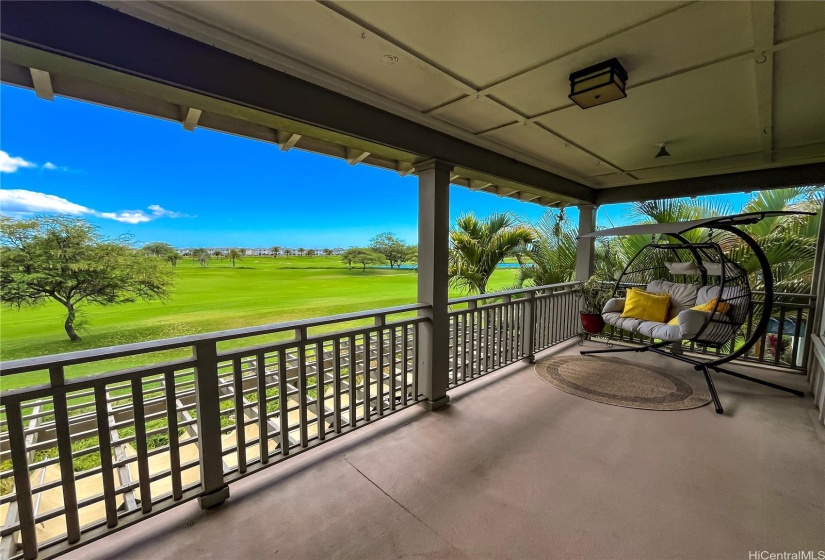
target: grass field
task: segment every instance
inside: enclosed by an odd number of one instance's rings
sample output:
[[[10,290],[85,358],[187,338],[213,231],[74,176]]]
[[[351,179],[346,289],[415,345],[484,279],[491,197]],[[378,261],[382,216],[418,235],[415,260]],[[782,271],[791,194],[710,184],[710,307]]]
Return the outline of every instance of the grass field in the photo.
[[[65,309],[57,303],[19,310],[4,308],[0,312],[0,360],[8,360],[264,324],[408,304],[415,302],[417,274],[412,270],[368,269],[362,272],[359,267],[349,271],[336,257],[246,257],[233,268],[227,260],[213,260],[207,268],[192,265],[191,259],[180,261],[176,269],[177,281],[171,298],[165,302],[139,302],[117,306],[86,306],[81,316],[84,326],[80,333],[82,341],[75,343],[69,341],[63,329]],[[45,381],[45,375],[30,374],[3,378],[3,390]],[[490,291],[512,286],[516,270],[497,270],[489,284]],[[111,363],[72,367],[66,376],[71,377],[113,367]],[[125,367],[169,357],[173,354],[155,355],[118,360],[118,367]]]

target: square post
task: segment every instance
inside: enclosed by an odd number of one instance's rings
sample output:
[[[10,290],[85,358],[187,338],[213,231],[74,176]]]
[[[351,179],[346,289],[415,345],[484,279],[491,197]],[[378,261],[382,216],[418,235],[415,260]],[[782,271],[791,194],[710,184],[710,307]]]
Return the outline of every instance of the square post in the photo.
[[[429,322],[420,323],[419,374],[419,385],[421,393],[425,396],[424,406],[431,410],[444,406],[449,400],[447,395],[449,358],[448,273],[449,249],[449,198],[450,176],[453,166],[442,161],[431,160],[416,165],[416,173],[419,178],[419,214],[418,237],[419,246],[418,285],[418,302],[428,304],[432,307],[419,313],[430,318]]]
[[[195,343],[194,352],[196,361],[195,372],[195,384],[198,438],[202,492],[198,499],[201,509],[207,509],[222,504],[229,496],[229,489],[224,480],[223,469],[221,418],[217,349],[215,340]]]
[[[580,236],[595,232],[597,205],[578,205],[579,213],[579,220],[576,262],[576,273],[575,277],[576,281],[585,281],[592,276],[595,266],[595,238],[583,238]]]

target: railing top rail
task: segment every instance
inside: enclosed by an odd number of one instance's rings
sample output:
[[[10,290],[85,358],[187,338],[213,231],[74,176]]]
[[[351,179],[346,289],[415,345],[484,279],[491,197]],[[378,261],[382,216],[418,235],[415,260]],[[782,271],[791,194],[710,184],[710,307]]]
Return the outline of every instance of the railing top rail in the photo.
[[[556,284],[539,286],[531,286],[526,288],[522,288],[510,290],[462,297],[448,300],[448,305],[452,305],[456,304],[495,298],[510,295],[514,295],[551,289],[570,287],[580,284],[582,282],[568,282]]]
[[[428,309],[431,305],[422,303],[335,315],[325,317],[292,321],[192,335],[100,348],[8,361],[0,363],[0,376],[6,376],[30,371],[34,371],[98,361],[126,356],[188,347],[205,342],[217,342],[253,336],[269,334],[301,328],[309,328],[331,324]]]
[[[812,300],[816,300],[816,294],[794,293],[778,292],[774,292],[773,295],[775,297],[793,297],[806,298]],[[753,290],[752,293],[754,295],[760,295],[764,296],[766,292],[762,291]]]

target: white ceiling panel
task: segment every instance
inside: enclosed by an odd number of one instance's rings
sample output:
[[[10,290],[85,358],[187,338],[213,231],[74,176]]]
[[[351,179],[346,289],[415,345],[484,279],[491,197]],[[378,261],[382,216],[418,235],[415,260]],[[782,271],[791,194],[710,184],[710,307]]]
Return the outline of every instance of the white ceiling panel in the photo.
[[[646,2],[442,2],[420,1],[396,2],[389,1],[361,2],[336,2],[336,4],[361,20],[387,33],[408,47],[477,87],[482,87],[616,32],[647,18],[674,9],[675,3],[658,1]]]
[[[775,54],[774,63],[774,144],[779,148],[811,144],[825,141],[825,35],[820,35],[799,42]]]
[[[453,105],[438,114],[437,118],[447,121],[471,132],[476,133],[507,124],[515,121],[512,114],[500,105],[485,97],[481,96],[472,98],[462,103]]]
[[[230,2],[175,2],[163,4],[188,17],[192,17],[243,39],[327,72],[420,110],[449,101],[462,93],[451,80],[416,59],[386,40],[364,30],[358,25],[316,2],[264,2],[234,1]]]
[[[629,74],[628,87],[630,91],[638,84],[711,62],[727,56],[748,51],[752,44],[749,3],[743,2],[704,2],[691,5],[618,35],[498,86],[492,91],[494,96],[528,116],[534,116],[546,111],[570,104],[568,97],[570,91],[569,76],[572,72],[611,58],[618,58]]]
[[[538,158],[564,170],[575,173],[580,176],[586,176],[611,172],[613,168],[560,139],[556,138],[537,126],[522,124],[503,128],[487,136],[492,139]]]
[[[721,64],[659,82],[633,92],[625,99],[586,110],[571,107],[539,119],[545,125],[627,171],[635,169],[701,160],[759,151],[759,129],[756,109],[755,80],[752,60]],[[656,142],[667,141],[671,158],[655,161]]]

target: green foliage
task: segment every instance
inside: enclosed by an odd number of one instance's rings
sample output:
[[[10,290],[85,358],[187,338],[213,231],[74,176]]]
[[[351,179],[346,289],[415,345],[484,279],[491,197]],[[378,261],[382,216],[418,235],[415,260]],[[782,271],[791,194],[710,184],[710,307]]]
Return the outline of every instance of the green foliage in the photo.
[[[341,256],[341,261],[351,269],[353,264],[358,264],[362,265],[362,271],[365,271],[367,265],[381,264],[385,262],[385,257],[381,254],[369,248],[363,248],[351,247],[344,252]]]
[[[166,299],[174,279],[173,271],[163,258],[132,249],[128,238],[109,240],[102,237],[94,226],[82,219],[67,217],[36,217],[32,219],[18,220],[3,216],[0,220],[0,255],[3,265],[0,269],[0,301],[9,307],[37,306],[52,300],[64,306],[67,312],[64,328],[71,341],[80,340],[74,329],[78,305],[88,303],[106,305],[130,303],[138,300]]]
[[[520,256],[529,259],[529,263],[525,263],[520,267],[517,279],[518,287],[550,285],[572,281],[575,277],[576,255],[577,243],[575,230],[567,225],[562,214],[554,211],[548,211],[540,220],[533,230],[533,240]]]
[[[495,213],[480,221],[471,213],[462,216],[457,219],[455,228],[450,232],[450,258],[449,273],[451,286],[469,292],[486,293],[487,283],[498,265],[506,258],[524,252],[524,248],[534,240],[534,234],[531,229],[520,224],[511,213]]]
[[[236,248],[233,248],[227,251],[226,256],[230,261],[233,268],[236,266],[236,260],[243,260],[244,252]]]
[[[582,313],[595,314],[600,314],[610,294],[610,290],[605,290],[605,284],[604,279],[600,276],[595,274],[586,281],[574,287],[574,292],[580,295],[580,310]]]
[[[417,259],[417,247],[412,245],[407,245],[390,232],[385,232],[375,237],[371,240],[369,248],[383,256],[388,261],[391,268],[398,267],[403,263],[412,261]]]

